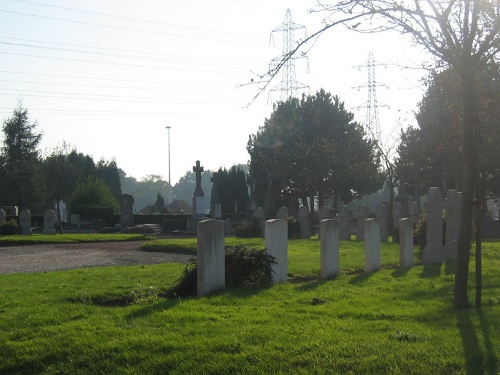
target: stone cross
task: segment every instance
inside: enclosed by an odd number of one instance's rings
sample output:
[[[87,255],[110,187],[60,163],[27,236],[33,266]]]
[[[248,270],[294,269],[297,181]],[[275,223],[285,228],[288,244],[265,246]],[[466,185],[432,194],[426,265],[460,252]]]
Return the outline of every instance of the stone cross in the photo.
[[[196,174],[196,185],[192,200],[193,200],[193,216],[194,220],[203,218],[205,216],[204,197],[204,193],[201,186],[201,174],[204,170],[204,168],[200,166],[200,162],[198,159],[195,166],[193,166],[193,170]]]

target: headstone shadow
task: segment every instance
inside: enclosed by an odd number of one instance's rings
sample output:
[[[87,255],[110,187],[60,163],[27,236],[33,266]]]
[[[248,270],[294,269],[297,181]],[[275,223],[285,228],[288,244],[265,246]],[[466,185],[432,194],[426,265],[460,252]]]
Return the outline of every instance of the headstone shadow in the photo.
[[[393,271],[391,275],[394,277],[398,278],[406,276],[412,267],[399,267]]]
[[[422,269],[421,277],[424,278],[436,278],[440,276],[441,274],[441,268],[442,264],[436,264],[432,265],[424,265]]]
[[[358,284],[364,282],[370,278],[376,271],[372,272],[363,272],[359,274],[353,278],[348,282],[351,284]]]

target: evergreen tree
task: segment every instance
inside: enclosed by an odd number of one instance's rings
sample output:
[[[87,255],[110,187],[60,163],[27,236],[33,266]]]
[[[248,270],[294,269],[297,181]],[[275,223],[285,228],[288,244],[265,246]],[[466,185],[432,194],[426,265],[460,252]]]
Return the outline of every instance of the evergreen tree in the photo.
[[[40,155],[38,148],[43,134],[36,132],[37,122],[31,123],[29,117],[28,110],[24,108],[20,106],[13,111],[12,117],[4,121],[3,126],[4,139],[0,161],[1,169],[1,200],[4,205],[14,205],[18,206],[20,210],[26,209],[35,210],[44,210],[43,203],[42,192],[44,186]]]

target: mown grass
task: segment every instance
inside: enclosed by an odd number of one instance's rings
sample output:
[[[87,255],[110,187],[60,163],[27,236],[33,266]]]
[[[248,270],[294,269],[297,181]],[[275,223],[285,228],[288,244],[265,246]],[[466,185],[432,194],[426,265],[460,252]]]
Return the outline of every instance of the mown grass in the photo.
[[[149,240],[153,237],[142,234],[129,234],[115,233],[111,234],[89,233],[83,234],[57,234],[53,235],[35,234],[29,236],[23,235],[12,235],[0,236],[0,246],[20,245],[43,244],[85,243],[98,242],[128,241],[139,240]]]
[[[453,273],[451,265],[400,269],[394,266],[397,261],[397,246],[384,244],[382,252],[383,270],[371,274],[363,273],[363,244],[342,242],[341,247],[341,274],[333,280],[321,281],[314,277],[319,269],[319,242],[315,240],[294,240],[289,244],[289,270],[296,281],[299,275],[309,275],[308,282],[290,282],[267,288],[249,288],[231,289],[210,297],[168,300],[159,297],[162,291],[169,288],[182,273],[183,265],[172,264],[83,269],[60,272],[0,275],[0,374],[30,373],[183,374],[187,373],[204,374],[312,373],[323,374],[497,374],[500,370],[500,243],[483,244],[484,306],[481,311],[470,309],[455,312],[452,306]],[[474,278],[472,261],[470,278]]]

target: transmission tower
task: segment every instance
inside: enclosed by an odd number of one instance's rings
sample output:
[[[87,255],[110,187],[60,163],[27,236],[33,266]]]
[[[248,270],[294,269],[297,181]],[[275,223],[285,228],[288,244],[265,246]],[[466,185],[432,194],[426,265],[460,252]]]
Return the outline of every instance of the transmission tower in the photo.
[[[295,31],[300,30],[304,30],[305,35],[307,32],[305,26],[294,23],[291,14],[290,9],[287,9],[284,21],[280,26],[272,31],[271,35],[271,39],[274,33],[282,33],[283,39],[283,53],[281,57],[272,61],[276,64],[283,59],[286,59],[284,64],[281,68],[282,74],[281,84],[270,91],[281,91],[280,100],[285,101],[292,97],[298,97],[298,91],[310,87],[297,81],[296,79],[295,60],[301,58],[308,58],[304,55],[291,55],[291,51],[296,47]]]
[[[366,84],[356,87],[359,89],[364,88],[368,88],[368,98],[366,103],[358,108],[366,108],[366,112],[365,127],[369,134],[376,140],[380,142],[381,140],[381,134],[378,110],[379,107],[389,107],[386,105],[378,102],[377,97],[376,88],[380,86],[388,88],[388,86],[377,82],[375,78],[375,66],[385,66],[387,65],[375,62],[372,52],[370,50],[367,62],[357,67],[359,69],[366,67],[368,72],[368,81]]]

